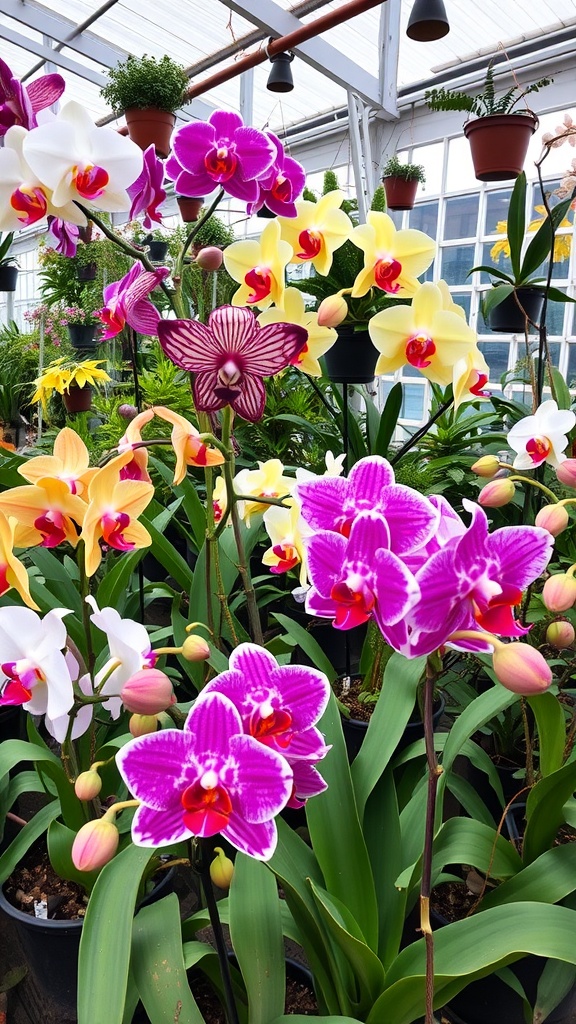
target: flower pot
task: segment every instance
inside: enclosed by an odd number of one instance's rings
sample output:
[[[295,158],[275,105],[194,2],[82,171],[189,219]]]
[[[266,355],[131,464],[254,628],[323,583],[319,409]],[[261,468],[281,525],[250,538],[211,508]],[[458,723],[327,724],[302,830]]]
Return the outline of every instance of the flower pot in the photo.
[[[12,292],[16,290],[19,269],[17,266],[9,265],[0,265],[0,291],[7,292]]]
[[[72,383],[67,391],[64,391],[62,397],[67,412],[72,414],[89,411],[91,409],[92,397],[92,389],[87,385],[80,387],[76,384]]]
[[[204,197],[195,197],[177,196],[177,202],[182,220],[186,223],[191,223],[196,221],[204,204]]]
[[[149,253],[149,258],[152,263],[163,263],[166,259],[168,251],[168,243],[160,240],[152,240],[147,245]]]
[[[525,1024],[522,1000],[507,984],[493,974],[473,983],[453,998],[447,1006],[443,1008],[443,1015],[450,1024],[484,1024],[488,1021],[501,1021],[507,1024]],[[512,964],[508,967],[521,983],[530,1002],[534,1005],[538,982],[547,961],[542,957],[530,955]],[[572,1024],[576,1019],[576,984],[546,1019],[547,1024]]]
[[[68,330],[70,341],[73,347],[79,350],[92,350],[95,346],[95,342],[97,327],[96,325],[72,324],[68,324]]]
[[[492,331],[502,333],[525,333],[525,318],[516,301],[513,292],[500,303],[492,308],[488,316],[488,323]],[[544,293],[542,289],[534,287],[517,288],[518,300],[528,316],[534,323],[539,324],[544,300]]]
[[[382,178],[382,182],[385,190],[387,207],[392,210],[411,210],[414,206],[415,199],[419,183],[418,179],[407,180],[403,178],[394,176]]]
[[[124,112],[130,139],[138,145],[143,151],[153,144],[159,157],[166,158],[170,151],[170,141],[175,122],[175,114],[152,108],[130,108]]]
[[[379,353],[371,340],[367,329],[356,331],[349,325],[336,328],[338,337],[335,343],[324,355],[326,373],[330,380],[336,383],[370,383],[374,378],[374,372]]]
[[[530,139],[538,126],[538,118],[530,112],[486,116],[469,121],[464,126],[464,134],[469,139],[476,178],[481,181],[497,181],[517,178],[523,168]]]
[[[342,725],[349,763],[353,761],[360,749],[370,722],[353,718],[347,718],[342,716]],[[422,721],[417,720],[408,722],[396,748],[397,754],[414,742],[424,737],[424,727]],[[445,708],[445,699],[441,693],[434,704],[433,717],[433,727],[435,732],[438,727]]]
[[[78,280],[84,282],[92,281],[96,279],[97,273],[97,262],[91,262],[77,267],[76,274]]]

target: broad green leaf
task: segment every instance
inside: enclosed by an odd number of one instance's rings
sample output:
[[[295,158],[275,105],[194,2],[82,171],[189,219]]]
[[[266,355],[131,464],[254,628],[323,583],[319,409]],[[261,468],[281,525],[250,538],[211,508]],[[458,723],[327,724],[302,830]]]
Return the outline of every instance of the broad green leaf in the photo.
[[[154,851],[130,845],[115,857],[102,869],[91,894],[82,931],[79,960],[78,989],[78,1024],[93,1024],[96,1020],[110,1024],[122,1024],[124,1003],[127,989],[134,907],[142,875]]]
[[[520,276],[520,269],[521,253],[525,235],[525,223],[526,189],[527,185],[525,172],[523,170],[516,180],[512,193],[509,204],[506,228],[510,251],[510,257],[513,277],[518,280]]]
[[[180,915],[177,895],[173,893],[161,900],[140,910],[133,923],[132,934],[131,973],[151,1024],[163,1024],[170,1021],[179,1021],[188,1024],[204,1024],[204,1020],[188,985],[180,936]],[[101,1019],[109,1024],[110,1018],[105,1017],[99,1018],[94,1008],[92,1022]],[[113,974],[115,983],[118,976]]]
[[[534,1007],[533,1024],[542,1024],[570,991],[576,982],[576,969],[574,965],[551,959],[546,962],[538,982],[536,1001]]]
[[[98,605],[101,609],[105,607],[115,607],[122,615],[125,595],[129,588],[130,580],[138,565],[146,553],[146,549],[139,549],[117,558],[115,564],[107,568],[96,594],[96,598]]]
[[[382,412],[376,441],[373,447],[372,453],[385,457],[388,452],[388,448],[395,431],[403,400],[403,387],[401,382],[397,382],[391,389]]]
[[[79,871],[72,862],[71,851],[74,840],[76,836],[76,832],[57,821],[52,821],[48,830],[48,851],[51,864],[59,877],[72,881],[85,888],[87,892],[91,891],[100,871]]]
[[[576,853],[576,844],[568,843],[554,847],[544,853],[529,865],[523,867],[514,875],[493,890],[488,890],[482,901],[482,910],[505,904],[532,901],[547,903],[557,903],[575,889]]]
[[[288,616],[280,613],[272,613],[271,617],[275,619],[286,631],[289,637],[295,641],[312,661],[315,667],[326,674],[331,683],[336,679],[337,673],[329,659],[313,636],[301,625]]]
[[[193,572],[187,562],[165,536],[163,532],[143,513],[139,518],[152,537],[152,545],[148,550],[160,563],[165,569],[167,574],[173,577],[184,592],[188,593],[192,584]]]
[[[514,289],[513,285],[509,284],[499,284],[484,294],[482,301],[482,311],[485,318],[487,318],[491,311],[506,298],[513,293]]]
[[[151,458],[151,462],[155,469],[172,489],[175,495],[182,499],[182,508],[187,517],[197,550],[201,548],[204,542],[206,527],[206,515],[204,506],[198,495],[194,481],[191,477],[185,477],[179,486],[172,483],[173,472],[161,459]]]
[[[346,1016],[331,1015],[329,1016],[314,1016],[313,1021],[317,1024],[363,1024],[358,1019]],[[289,1015],[283,1015],[270,1022],[270,1024],[309,1024],[311,1017],[307,1015],[291,1014]]]
[[[25,854],[39,837],[45,833],[51,822],[61,813],[58,800],[53,800],[40,810],[34,816],[22,829],[0,857],[0,885],[2,885],[15,869]]]
[[[27,556],[39,569],[46,582],[46,587],[54,596],[58,602],[56,606],[68,608],[81,620],[82,616],[82,600],[79,592],[62,563],[51,551],[46,548],[39,546],[27,550]],[[67,625],[68,617],[63,620]]]
[[[465,742],[489,721],[502,711],[517,701],[518,697],[498,684],[492,689],[487,691],[475,698],[459,716],[452,726],[444,747],[443,766],[446,771],[452,768],[455,757],[460,753]]]
[[[280,904],[275,877],[264,864],[240,853],[236,856],[234,872],[229,896],[230,932],[232,943],[245,984],[248,998],[250,1024],[267,1024],[270,1019],[282,1013],[285,999],[285,957],[280,910]]]
[[[539,768],[542,775],[546,777],[562,767],[566,737],[566,728],[564,712],[556,696],[549,691],[536,696],[528,697],[527,701],[535,717],[539,740]]]
[[[545,219],[530,242],[525,252],[520,274],[516,274],[518,284],[523,282],[532,275],[550,254],[552,249],[553,233],[564,218],[571,205],[571,197],[559,203],[551,210],[550,219]]]
[[[59,758],[46,747],[40,747],[34,743],[15,739],[10,739],[2,742],[0,746],[0,779],[21,762],[31,761],[35,764],[44,763],[50,763],[56,766],[61,767]]]
[[[446,787],[458,801],[468,816],[488,826],[494,826],[494,819],[483,801],[482,797],[468,780],[455,772],[447,772],[446,777]]]
[[[563,806],[576,790],[576,760],[539,781],[530,791],[527,802],[527,823],[524,836],[523,849],[523,859],[526,864],[530,863],[552,845],[560,827],[564,822]]]

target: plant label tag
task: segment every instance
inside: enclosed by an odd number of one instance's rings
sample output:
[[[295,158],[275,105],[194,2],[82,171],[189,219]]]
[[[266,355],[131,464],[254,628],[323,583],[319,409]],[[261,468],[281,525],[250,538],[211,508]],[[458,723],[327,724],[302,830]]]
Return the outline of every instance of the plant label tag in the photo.
[[[34,900],[34,913],[36,918],[47,919],[47,900]]]

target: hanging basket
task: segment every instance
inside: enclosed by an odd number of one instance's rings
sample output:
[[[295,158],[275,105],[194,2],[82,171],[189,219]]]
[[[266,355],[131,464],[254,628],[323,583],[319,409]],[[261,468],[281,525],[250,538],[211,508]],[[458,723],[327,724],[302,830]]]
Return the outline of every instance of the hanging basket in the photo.
[[[413,209],[419,182],[418,179],[407,180],[403,178],[394,176],[383,177],[382,182],[385,190],[387,207],[391,210],[409,210]]]
[[[0,291],[5,292],[13,292],[16,290],[19,267],[12,265],[0,265]]]
[[[75,349],[84,351],[94,349],[97,329],[97,325],[72,324],[68,324],[68,332],[71,344]]]
[[[372,342],[367,329],[356,331],[351,325],[337,327],[337,340],[324,356],[327,374],[330,380],[336,383],[370,383],[374,378],[374,372],[379,353]]]
[[[471,120],[464,125],[464,134],[469,141],[476,179],[482,181],[497,181],[517,178],[523,168],[530,140],[539,123],[536,115],[528,111],[524,113],[492,115]]]
[[[488,321],[491,331],[501,333],[520,333],[524,334],[526,322],[524,315],[516,302],[514,292],[507,296],[497,305],[493,307],[488,315]],[[544,301],[544,293],[542,289],[533,287],[518,288],[516,292],[519,302],[529,319],[535,324],[539,324]]]
[[[92,397],[92,390],[90,386],[86,385],[80,387],[76,384],[72,383],[69,387],[69,389],[64,391],[62,395],[65,408],[68,413],[72,414],[89,411],[91,409]]]
[[[170,141],[175,122],[175,114],[152,108],[130,108],[125,111],[125,117],[130,139],[138,145],[144,152],[152,143],[159,157],[166,158],[170,151]]]
[[[76,274],[78,280],[84,282],[92,281],[96,279],[98,266],[96,262],[90,262],[88,263],[77,267]]]

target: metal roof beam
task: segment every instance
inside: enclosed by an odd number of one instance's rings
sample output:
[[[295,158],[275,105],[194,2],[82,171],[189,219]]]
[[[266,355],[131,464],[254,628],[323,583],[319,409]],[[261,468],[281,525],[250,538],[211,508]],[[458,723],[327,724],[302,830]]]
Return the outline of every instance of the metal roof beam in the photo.
[[[20,0],[2,0],[2,13],[28,27],[39,32],[106,67],[111,67],[128,56],[128,52],[120,48],[105,42],[93,33],[83,33],[76,35],[78,27],[76,23],[53,12],[38,3],[24,2]]]
[[[293,47],[300,58],[344,89],[353,91],[371,106],[377,109],[381,107],[379,83],[377,79],[342,53],[319,37],[316,37]],[[239,15],[251,21],[271,36],[276,38],[288,35],[302,27],[303,23],[289,12],[282,9],[272,0],[221,0],[219,1]]]
[[[42,58],[42,60],[50,62],[101,87],[105,85],[107,80],[105,76],[65,56],[57,50],[29,38],[3,25],[1,29],[2,38],[15,45]]]

